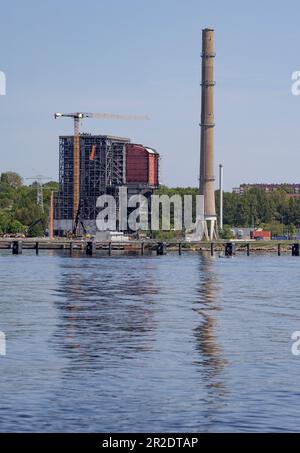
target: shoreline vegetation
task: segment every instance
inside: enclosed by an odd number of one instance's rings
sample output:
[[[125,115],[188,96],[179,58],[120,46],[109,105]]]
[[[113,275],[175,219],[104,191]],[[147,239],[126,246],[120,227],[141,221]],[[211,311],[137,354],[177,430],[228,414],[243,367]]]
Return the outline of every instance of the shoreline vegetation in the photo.
[[[282,185],[280,189],[267,193],[263,189],[252,187],[242,195],[229,192],[224,192],[224,227],[220,234],[220,238],[227,240],[232,240],[231,228],[261,228],[271,232],[272,237],[296,237],[300,222],[300,198],[291,195],[287,185]],[[31,185],[26,185],[22,177],[14,172],[3,172],[0,177],[0,236],[9,235],[24,235],[28,237],[40,237],[44,235],[48,227],[49,208],[51,191],[58,191],[59,185],[55,180],[43,184],[43,209],[37,202],[38,182],[34,181]],[[171,188],[162,185],[154,194],[161,195],[166,195],[170,197],[174,195],[191,195],[196,198],[199,189],[192,187],[181,187]],[[171,231],[160,231],[153,233],[153,239],[165,241],[180,240],[186,235],[183,231]],[[219,191],[216,190],[216,205],[217,215],[219,215]],[[171,207],[171,229],[173,226],[173,213]],[[265,244],[260,242],[258,248],[266,248]],[[37,220],[41,220],[38,224],[34,224]],[[273,246],[277,245],[272,241]]]

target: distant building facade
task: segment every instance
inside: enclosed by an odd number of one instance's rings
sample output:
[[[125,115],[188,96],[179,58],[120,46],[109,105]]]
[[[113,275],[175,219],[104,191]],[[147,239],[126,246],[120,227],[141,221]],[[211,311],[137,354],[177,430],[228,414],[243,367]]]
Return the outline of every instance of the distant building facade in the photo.
[[[278,184],[269,184],[259,183],[257,184],[241,184],[239,187],[233,188],[233,193],[236,193],[242,196],[243,195],[249,190],[253,188],[261,189],[262,190],[267,193],[271,193],[277,190],[282,190],[286,191],[289,198],[300,198],[300,183],[298,184],[290,184],[286,183]]]

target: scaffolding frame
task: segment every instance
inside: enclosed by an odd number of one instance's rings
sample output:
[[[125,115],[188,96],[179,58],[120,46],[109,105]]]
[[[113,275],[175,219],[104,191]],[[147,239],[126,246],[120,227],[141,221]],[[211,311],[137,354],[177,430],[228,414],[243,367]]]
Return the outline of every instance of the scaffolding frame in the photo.
[[[128,138],[85,134],[80,134],[80,178],[79,201],[79,218],[86,220],[95,220],[97,216],[96,200],[101,194],[110,193],[115,196],[119,186],[125,184],[126,180],[126,144],[131,142]],[[74,182],[74,152],[73,154],[74,143],[73,136],[61,136],[59,139],[59,191],[55,197],[55,219],[60,220],[68,220],[74,218],[74,200],[73,196]],[[91,160],[91,152],[93,148],[93,157]]]

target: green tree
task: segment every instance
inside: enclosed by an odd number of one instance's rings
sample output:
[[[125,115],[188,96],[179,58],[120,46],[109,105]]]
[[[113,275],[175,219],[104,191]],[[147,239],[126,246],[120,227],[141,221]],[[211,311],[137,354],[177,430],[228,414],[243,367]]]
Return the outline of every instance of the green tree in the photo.
[[[17,220],[11,220],[11,221],[9,225],[9,231],[7,232],[14,234],[20,233],[24,233],[26,228],[24,225]]]
[[[233,235],[232,234],[231,227],[228,225],[224,225],[223,229],[220,233],[220,237],[223,239],[227,240],[231,239]]]
[[[14,172],[6,172],[1,174],[1,178],[0,178],[2,183],[6,183],[7,184],[11,187],[15,189],[17,189],[21,187],[23,183],[21,176]]]
[[[12,216],[8,209],[0,209],[0,229],[2,233],[7,233],[9,232],[9,228],[12,218]]]
[[[30,237],[40,237],[44,236],[44,231],[43,227],[39,224],[37,224],[32,228],[31,228],[27,235]]]
[[[52,181],[44,185],[44,213],[36,203],[36,185],[24,186],[22,182],[22,178],[16,173],[12,172],[1,173],[0,182],[0,232],[13,234],[25,231],[33,223],[37,220],[41,219],[45,227],[48,223],[48,219],[51,191],[56,191],[58,188],[58,184]],[[43,235],[43,229],[40,224],[34,227],[30,234],[39,236]]]

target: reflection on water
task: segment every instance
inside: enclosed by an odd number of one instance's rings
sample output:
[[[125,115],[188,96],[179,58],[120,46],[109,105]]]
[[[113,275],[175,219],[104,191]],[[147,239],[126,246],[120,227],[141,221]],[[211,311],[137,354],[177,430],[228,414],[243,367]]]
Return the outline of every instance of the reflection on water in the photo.
[[[193,432],[300,431],[297,423],[300,403],[299,360],[290,354],[290,334],[300,328],[298,265],[293,257],[261,256],[239,256],[229,261],[194,253],[172,254],[165,256],[123,256],[108,258],[69,257],[67,253],[41,251],[38,257],[29,251],[18,257],[4,251],[0,253],[0,329],[7,334],[7,357],[0,357],[1,380],[0,431],[78,432],[83,431],[108,432]]]
[[[68,358],[76,358],[76,366],[78,362],[83,366],[89,361],[106,360],[132,358],[136,352],[143,352],[151,348],[151,338],[147,333],[155,330],[155,322],[154,318],[155,302],[154,296],[156,295],[155,282],[146,275],[144,277],[138,274],[115,268],[113,259],[110,265],[101,270],[101,260],[98,267],[86,260],[83,266],[81,261],[75,261],[70,264],[61,263],[61,271],[56,292],[60,296],[56,304],[61,318],[58,330],[63,328],[66,333],[63,343],[57,345],[62,352],[66,353]],[[76,349],[76,355],[72,354],[72,349]],[[140,304],[141,298],[145,303]],[[78,356],[82,354],[82,361]]]
[[[217,295],[218,287],[217,277],[214,271],[214,264],[212,259],[204,256],[199,262],[199,284],[197,290],[199,297],[195,310],[202,318],[202,322],[194,330],[196,341],[196,347],[199,352],[200,359],[198,364],[207,368],[207,383],[208,387],[223,388],[223,383],[217,381],[225,364],[216,331],[216,326],[217,322],[214,316],[214,312],[221,309],[218,305]]]

